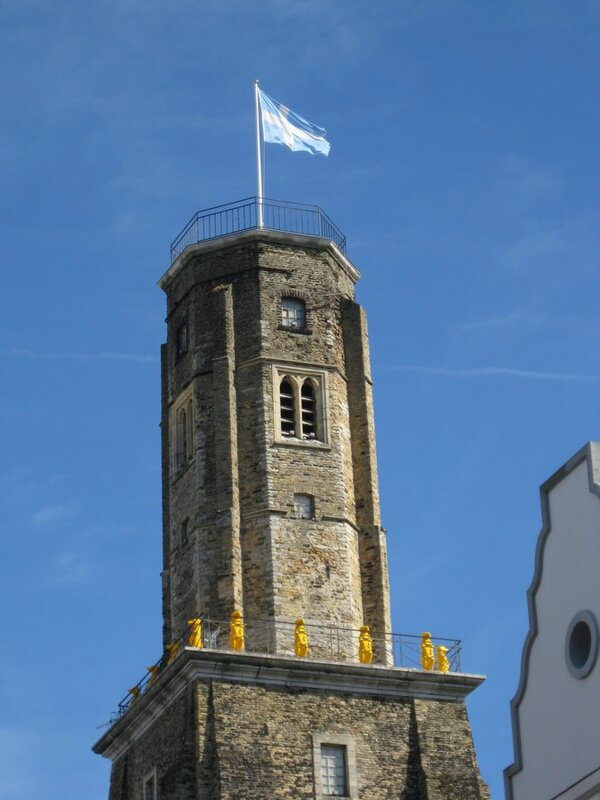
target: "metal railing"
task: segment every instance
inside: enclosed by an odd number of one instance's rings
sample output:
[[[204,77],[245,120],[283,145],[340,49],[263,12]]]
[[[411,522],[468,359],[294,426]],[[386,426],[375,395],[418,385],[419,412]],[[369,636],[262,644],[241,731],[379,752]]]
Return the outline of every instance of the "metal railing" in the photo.
[[[267,199],[263,198],[260,203],[256,197],[250,197],[233,203],[213,207],[196,213],[172,243],[171,248],[171,264],[175,261],[187,247],[205,241],[234,234],[246,230],[261,228],[267,230],[284,231],[307,236],[315,236],[333,241],[342,253],[346,253],[346,238],[320,207]],[[260,208],[262,208],[262,226],[260,222]]]
[[[341,625],[305,623],[309,642],[308,655],[301,660],[334,661],[359,664],[359,629]],[[263,619],[246,621],[244,627],[244,653],[295,656],[294,637],[295,623],[284,621]],[[391,633],[384,637],[373,637],[373,663],[408,669],[421,669],[421,635]],[[189,630],[175,642],[174,652],[166,652],[120,702],[110,721],[115,723],[156,680],[161,671],[173,662],[189,644]],[[231,651],[229,635],[229,622],[202,619],[202,649],[213,651]],[[461,672],[461,641],[433,636],[433,643],[447,648],[446,656],[453,672]]]

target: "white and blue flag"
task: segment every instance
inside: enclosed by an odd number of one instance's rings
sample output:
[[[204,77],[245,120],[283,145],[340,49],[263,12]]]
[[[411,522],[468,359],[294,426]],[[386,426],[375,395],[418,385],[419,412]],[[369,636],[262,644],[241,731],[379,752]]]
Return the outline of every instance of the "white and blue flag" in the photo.
[[[325,138],[326,130],[304,119],[279,102],[271,98],[258,87],[258,93],[261,111],[263,138],[265,142],[285,145],[293,151],[306,151],[312,154],[322,154],[326,157],[330,150],[330,144]]]

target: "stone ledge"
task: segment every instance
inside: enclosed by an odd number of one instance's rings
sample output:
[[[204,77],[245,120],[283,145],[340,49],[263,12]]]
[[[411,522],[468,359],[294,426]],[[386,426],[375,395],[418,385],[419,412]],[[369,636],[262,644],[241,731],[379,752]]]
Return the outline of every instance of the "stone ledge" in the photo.
[[[291,656],[245,653],[190,648],[186,647],[171,666],[164,670],[153,685],[104,735],[93,747],[94,752],[114,760],[148,729],[163,712],[191,683],[212,681],[258,685],[269,688],[299,689],[306,691],[346,694],[392,700],[433,700],[451,702],[461,702],[485,680],[484,676],[471,674],[427,672],[419,669],[396,668],[380,665],[364,665],[345,662],[301,659]]]
[[[330,239],[315,236],[268,229],[254,228],[189,245],[171,265],[158,282],[158,286],[164,290],[186,262],[195,255],[237,246],[253,240],[299,247],[326,250],[331,254],[338,263],[350,276],[354,282],[358,281],[361,273]]]

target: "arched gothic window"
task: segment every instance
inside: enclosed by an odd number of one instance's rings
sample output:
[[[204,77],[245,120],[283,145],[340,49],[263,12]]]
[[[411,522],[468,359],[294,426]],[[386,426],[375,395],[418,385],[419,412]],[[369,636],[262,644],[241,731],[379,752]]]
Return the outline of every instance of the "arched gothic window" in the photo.
[[[175,473],[178,473],[185,468],[194,457],[194,443],[193,436],[194,432],[193,417],[193,408],[192,397],[188,394],[185,398],[178,402],[173,413],[173,427],[172,432],[173,440],[173,449]]]
[[[275,434],[277,438],[289,440],[290,444],[303,442],[328,443],[327,405],[326,401],[327,387],[327,373],[308,369],[300,373],[288,372],[287,367],[275,368],[274,373],[275,380],[273,384],[275,414]]]
[[[280,382],[280,415],[281,435],[291,437],[295,436],[295,418],[296,408],[294,388],[289,379],[285,378]]]
[[[310,379],[306,379],[303,383],[301,389],[301,418],[302,438],[309,439],[317,439],[317,433],[316,404],[314,385]]]

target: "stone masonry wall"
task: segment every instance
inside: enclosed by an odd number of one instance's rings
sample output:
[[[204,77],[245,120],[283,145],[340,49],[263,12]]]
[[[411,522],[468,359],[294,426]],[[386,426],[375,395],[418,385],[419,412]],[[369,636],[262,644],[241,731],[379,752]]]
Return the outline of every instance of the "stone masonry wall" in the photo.
[[[357,785],[357,800],[489,800],[488,792],[479,775],[464,703],[417,700],[392,700],[386,698],[219,682],[192,684],[113,765],[110,800],[143,800],[141,792],[144,777],[156,767],[160,800],[315,800],[315,770],[319,770],[313,759],[313,735],[327,743],[328,737],[345,736],[355,751],[354,779]]]
[[[356,628],[366,621],[378,635],[389,630],[389,602],[384,534],[380,527],[371,401],[360,371],[368,368],[368,343],[364,326],[356,337],[344,316],[348,304],[353,305],[355,277],[327,249],[261,241],[259,236],[240,245],[224,246],[192,257],[167,286],[168,316],[164,427],[164,461],[169,471],[165,525],[165,637],[184,634],[187,619],[196,614],[226,621],[235,607],[248,619],[303,616],[316,622],[340,622]],[[320,410],[321,442],[282,438],[279,433],[278,384],[285,371],[302,375],[304,369],[317,378]],[[190,387],[194,398],[195,457],[181,475],[173,472],[173,407]],[[304,299],[307,313],[306,331],[292,331],[281,326],[281,300],[288,296]],[[294,519],[294,493],[315,496],[315,520]],[[188,353],[178,355],[175,350],[176,330],[187,321],[189,332]],[[182,521],[189,520],[187,543],[180,539]],[[373,592],[386,587],[378,604],[373,599]],[[362,452],[369,461],[362,470],[358,463]]]

